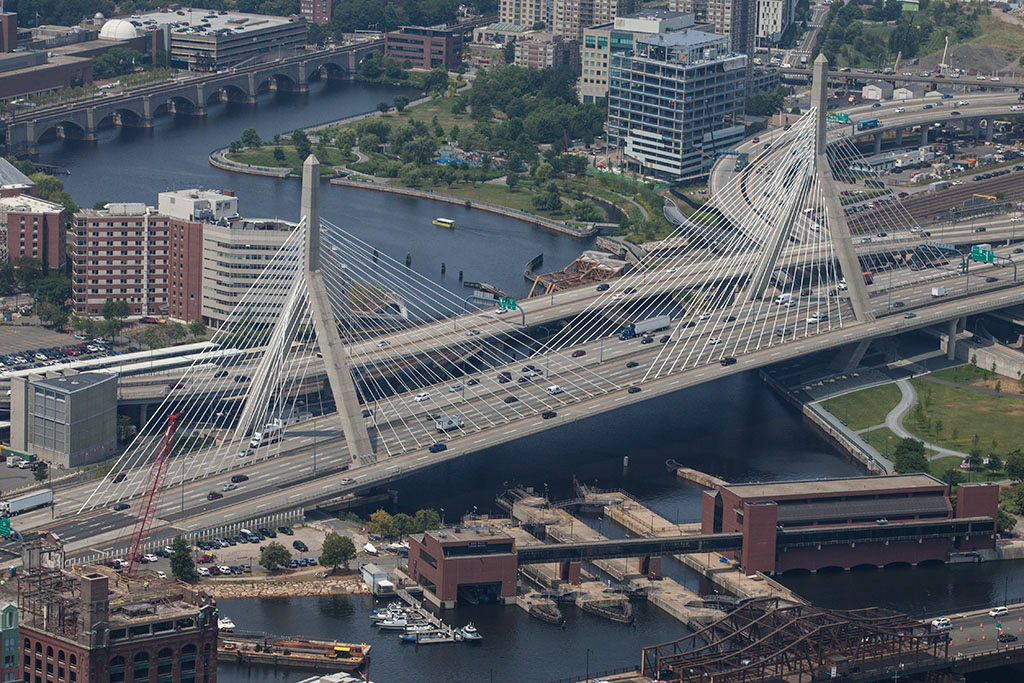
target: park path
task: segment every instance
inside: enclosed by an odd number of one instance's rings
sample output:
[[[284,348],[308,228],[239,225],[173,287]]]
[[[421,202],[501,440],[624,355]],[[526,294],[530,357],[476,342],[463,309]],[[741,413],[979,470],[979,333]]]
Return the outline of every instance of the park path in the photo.
[[[899,402],[889,413],[886,417],[885,425],[898,436],[902,438],[912,438],[923,441],[925,448],[938,452],[928,459],[934,459],[953,456],[967,459],[968,454],[930,443],[911,433],[903,426],[903,420],[918,402],[916,391],[909,379],[900,379],[895,383],[901,392],[901,397]]]
[[[989,389],[956,383],[936,378],[928,377],[921,378],[930,382],[969,391],[995,396],[1017,398],[1024,398],[1020,393],[1005,392]]]

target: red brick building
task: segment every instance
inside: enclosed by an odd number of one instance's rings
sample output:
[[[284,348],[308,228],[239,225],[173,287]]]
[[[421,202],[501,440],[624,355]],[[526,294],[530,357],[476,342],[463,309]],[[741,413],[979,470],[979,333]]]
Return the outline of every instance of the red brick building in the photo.
[[[486,528],[437,530],[411,536],[408,562],[410,577],[424,588],[424,594],[427,599],[443,608],[454,608],[461,594],[473,600],[509,602],[515,600],[517,580],[517,560],[514,538],[500,528]]]
[[[985,483],[959,485],[955,515],[946,484],[924,473],[875,477],[727,485],[716,491],[705,491],[702,501],[702,533],[743,532],[743,547],[736,558],[745,571],[775,573],[796,569],[818,570],[825,567],[882,566],[896,562],[915,564],[926,561],[946,561],[951,553],[994,547],[994,538],[926,539],[897,543],[886,542],[786,548],[777,548],[778,531],[827,526],[838,526],[986,516],[995,519],[998,514],[998,486]]]
[[[463,45],[463,33],[458,27],[422,27],[408,26],[385,34],[385,54],[403,62],[407,61],[411,63],[411,68],[428,69],[440,66],[450,71],[460,65]]]
[[[129,681],[200,683],[216,683],[216,657],[218,630],[215,604],[169,582],[154,582],[145,595],[118,595],[116,606],[112,605],[108,577],[96,571],[79,576],[53,569],[24,570],[19,580],[20,639],[23,680],[27,683],[122,683]]]
[[[333,16],[333,12],[334,0],[300,0],[300,15],[308,22],[321,25],[330,21]]]
[[[34,257],[40,260],[44,268],[63,270],[66,262],[66,236],[64,206],[25,194],[19,194],[15,196],[1,196],[4,190],[0,189],[0,224],[6,227],[8,261],[15,261],[24,257]]]

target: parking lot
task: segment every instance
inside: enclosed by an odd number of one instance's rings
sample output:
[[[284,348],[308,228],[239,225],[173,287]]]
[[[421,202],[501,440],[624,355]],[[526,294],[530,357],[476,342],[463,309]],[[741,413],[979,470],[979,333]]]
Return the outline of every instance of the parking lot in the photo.
[[[57,346],[64,346],[80,343],[70,334],[58,332],[41,327],[37,324],[25,325],[16,322],[11,324],[0,325],[0,349],[5,353],[12,353],[16,354],[26,351]]]

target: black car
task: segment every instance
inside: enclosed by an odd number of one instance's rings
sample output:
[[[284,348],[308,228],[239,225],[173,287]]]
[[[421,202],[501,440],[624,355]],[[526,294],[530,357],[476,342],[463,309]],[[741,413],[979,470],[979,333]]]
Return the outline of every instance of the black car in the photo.
[[[234,382],[239,383],[244,383],[250,381],[250,377],[243,375],[238,375],[234,377]]]
[[[893,302],[893,307],[896,308],[901,308],[905,306],[905,303],[901,301],[897,301]]]
[[[734,357],[723,357],[720,361],[721,366],[729,366],[735,364],[738,360]]]
[[[639,363],[635,361],[630,361],[626,363],[626,367],[629,368],[634,368],[639,366]]]
[[[632,394],[633,394],[637,393],[641,391],[640,387],[632,386],[627,390],[627,393]]]
[[[549,411],[551,410],[547,411],[544,411],[541,415],[543,419],[551,419],[557,416],[557,413],[554,411]]]
[[[1024,253],[1024,248],[1017,248],[1013,250],[1013,253],[1016,254]]]
[[[670,339],[670,335],[664,335],[659,339],[659,343],[667,343]]]
[[[154,554],[162,558],[168,558],[172,555],[167,549],[162,548],[155,551],[154,550]]]
[[[225,370],[221,370],[214,373],[214,378],[219,378],[226,377],[229,373]]]
[[[732,322],[736,320],[736,317],[731,315],[727,315],[722,318],[722,322]]]
[[[361,414],[363,418],[367,418],[371,416],[373,414],[372,410],[368,409],[363,409],[361,413]]]
[[[466,382],[467,386],[474,386],[478,384],[479,384],[479,380],[475,378],[471,378]]]
[[[509,404],[519,401],[518,400],[516,396],[508,396],[504,399],[504,403]]]
[[[259,533],[265,537],[270,538],[277,538],[277,533],[273,529],[262,527],[257,529],[258,533]]]
[[[239,483],[244,482],[249,480],[249,476],[242,474],[236,474],[231,477],[230,481],[233,483]]]
[[[696,326],[696,324],[694,321],[690,320],[691,321],[687,321],[681,325],[681,327],[686,328],[691,328]]]
[[[624,295],[625,294],[631,294],[636,292],[637,290],[632,287],[628,287],[623,290]]]
[[[207,494],[206,498],[211,501],[223,498],[223,494],[216,491],[212,491]]]
[[[121,511],[129,509],[130,505],[126,503],[120,502],[112,505],[112,510],[117,511]]]
[[[1018,640],[1018,636],[1014,634],[1005,632],[999,634],[998,641],[1002,643],[1016,642]]]
[[[649,337],[645,337],[641,340],[640,344],[649,344],[653,342],[653,338]]]
[[[988,276],[990,277],[986,277],[986,282],[990,283],[997,282],[999,278]]]
[[[529,381],[529,378],[525,376],[520,376],[517,380],[518,383],[525,383]]]
[[[122,472],[115,475],[112,480],[113,483],[119,483],[125,480],[126,476],[126,474]]]
[[[447,449],[446,444],[438,442],[431,445],[427,450],[431,453],[436,453],[441,452]]]
[[[295,540],[292,544],[293,548],[301,552],[308,552],[309,550],[308,546],[303,542],[299,540]]]
[[[290,527],[286,526],[278,526],[277,531],[285,535],[289,536],[293,535],[293,531]]]
[[[596,291],[605,291],[609,289],[610,285],[606,283],[601,283],[603,284],[599,284],[596,288]]]

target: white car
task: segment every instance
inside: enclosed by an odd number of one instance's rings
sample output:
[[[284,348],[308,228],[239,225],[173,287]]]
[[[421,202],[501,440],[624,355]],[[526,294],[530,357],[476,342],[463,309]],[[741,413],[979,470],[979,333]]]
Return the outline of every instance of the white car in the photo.
[[[378,348],[379,347],[384,347],[390,345],[390,342],[387,340],[382,340],[377,343]]]
[[[711,316],[710,312],[705,312],[700,315],[698,319],[702,321],[707,320],[711,318]]]
[[[1019,111],[1024,110],[1024,106],[1018,105],[1011,105],[1010,108],[1011,111]]]
[[[992,76],[991,78],[990,76],[990,80],[994,82],[998,82],[1001,80],[1000,77],[996,76]]]
[[[231,491],[237,489],[237,485],[233,483],[229,482],[222,485],[222,491]]]
[[[711,345],[716,345],[722,342],[721,338],[713,337],[708,340],[708,344]]]
[[[418,403],[428,400],[429,396],[428,392],[423,392],[418,394],[414,397],[414,401]]]
[[[208,577],[210,576],[210,570],[206,567],[197,567],[196,571],[199,576],[203,576]]]
[[[475,329],[471,329],[467,331],[467,336],[476,336],[480,334],[480,331]]]
[[[157,562],[159,559],[156,555],[152,554],[145,554],[144,557],[147,562]]]
[[[342,485],[349,485],[355,483],[356,479],[349,477],[345,477],[341,479],[339,483]]]
[[[895,113],[903,113],[906,111],[904,107],[899,107],[895,109]]]
[[[611,298],[613,301],[617,301],[623,299],[625,294],[621,293],[616,293],[618,294],[614,294]]]
[[[961,180],[954,180],[952,183],[953,186],[956,186],[963,185],[963,181]]]
[[[460,392],[464,390],[464,386],[461,384],[455,384],[450,387],[449,392],[452,393],[456,393]]]
[[[933,620],[931,624],[932,629],[936,631],[947,630],[951,629],[952,627],[951,621],[946,617],[940,617]]]
[[[218,568],[222,575],[223,574],[228,574],[228,575],[232,574],[232,572],[230,566],[226,565],[222,565],[218,567]]]
[[[156,573],[157,577],[161,579],[167,579],[167,575],[164,571],[160,570],[159,569]]]
[[[991,617],[998,617],[1007,615],[1010,612],[1006,606],[1001,606],[992,609],[987,613]]]
[[[960,100],[956,102],[957,106],[966,106],[970,105],[970,101],[968,100]]]
[[[818,324],[819,321],[817,317],[811,316],[807,317],[805,321],[807,324],[814,325]]]

